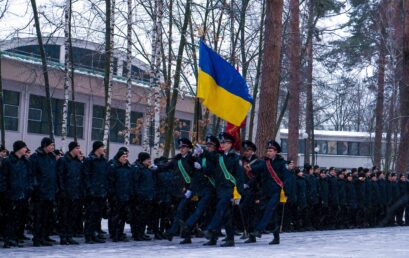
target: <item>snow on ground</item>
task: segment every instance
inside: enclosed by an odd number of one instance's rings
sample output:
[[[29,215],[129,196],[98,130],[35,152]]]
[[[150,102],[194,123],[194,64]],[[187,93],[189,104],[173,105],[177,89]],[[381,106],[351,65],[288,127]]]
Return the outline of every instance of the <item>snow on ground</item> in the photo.
[[[409,257],[409,227],[394,227],[390,228],[359,229],[289,233],[281,234],[281,244],[277,246],[271,246],[267,243],[272,240],[272,235],[265,235],[254,244],[245,244],[236,237],[236,247],[231,248],[211,247],[201,246],[206,240],[202,238],[193,239],[193,245],[179,245],[180,238],[176,238],[171,242],[164,240],[160,241],[116,243],[108,242],[104,244],[87,245],[82,242],[80,246],[64,246],[56,245],[52,247],[32,247],[29,240],[24,248],[0,249],[0,257],[26,257],[57,258],[64,257],[99,258],[112,258],[133,257],[137,258],[152,257],[181,258],[203,258],[223,257],[246,258],[255,257],[259,258],[276,257],[369,257]]]

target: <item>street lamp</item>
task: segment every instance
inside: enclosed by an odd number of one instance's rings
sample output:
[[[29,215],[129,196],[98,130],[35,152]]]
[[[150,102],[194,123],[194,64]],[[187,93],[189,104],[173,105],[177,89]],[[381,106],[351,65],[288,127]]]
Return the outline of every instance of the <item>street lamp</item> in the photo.
[[[305,131],[301,133],[301,139],[305,140],[304,141],[304,164],[309,163],[310,163],[307,147],[307,145],[308,133],[306,133]]]
[[[317,146],[314,148],[315,156],[315,165],[317,165],[317,163],[318,153],[320,149],[319,146]]]

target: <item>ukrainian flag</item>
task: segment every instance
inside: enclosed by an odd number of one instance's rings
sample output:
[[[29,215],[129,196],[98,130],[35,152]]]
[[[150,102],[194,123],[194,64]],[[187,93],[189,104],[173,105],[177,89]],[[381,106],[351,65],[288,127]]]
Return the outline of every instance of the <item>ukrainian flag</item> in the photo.
[[[201,40],[199,52],[200,56],[199,63],[198,84],[197,97],[203,100],[202,104],[204,105],[214,114],[234,125],[240,126],[245,118],[252,104],[252,98],[249,93],[248,87],[245,81],[236,69],[210,48]]]

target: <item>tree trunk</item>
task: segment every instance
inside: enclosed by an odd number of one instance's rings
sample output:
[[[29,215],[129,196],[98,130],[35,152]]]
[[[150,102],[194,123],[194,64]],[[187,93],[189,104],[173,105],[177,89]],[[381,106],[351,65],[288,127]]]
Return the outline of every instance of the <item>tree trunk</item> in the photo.
[[[264,39],[264,56],[262,64],[262,72],[261,79],[260,96],[256,142],[256,146],[264,146],[268,140],[273,139],[273,129],[276,124],[277,115],[278,97],[277,93],[279,88],[280,66],[281,37],[282,29],[282,24],[283,0],[278,0],[276,1],[267,1],[266,6],[266,13]],[[259,156],[263,156],[263,148],[258,148],[257,152]]]
[[[109,143],[110,125],[111,109],[112,97],[113,75],[113,70],[114,66],[113,59],[113,49],[114,27],[115,21],[114,17],[115,11],[115,0],[106,0],[106,16],[105,47],[105,53],[106,57],[105,64],[104,85],[105,91],[105,120],[104,127],[103,142],[106,147],[107,151],[107,157],[109,157]]]
[[[289,102],[289,120],[288,143],[288,160],[293,160],[297,165],[298,163],[299,137],[299,117],[300,103],[299,99],[300,95],[300,69],[301,61],[300,57],[301,43],[299,23],[300,10],[299,9],[299,0],[290,0],[290,33],[289,44],[291,47],[289,50],[289,91],[290,95]]]
[[[253,100],[254,102],[251,108],[250,114],[249,135],[249,140],[253,141],[254,122],[256,106],[258,92],[260,83],[261,69],[262,62],[263,58],[263,44],[264,26],[265,12],[266,2],[267,1],[263,0],[262,5],[262,10],[260,22],[260,27],[258,47],[259,48],[258,57],[256,68],[255,85],[254,83],[253,94]]]
[[[124,141],[126,146],[129,146],[130,142],[131,119],[131,110],[132,88],[132,31],[133,19],[132,0],[127,0],[127,11],[128,9],[127,18],[127,75],[126,73],[127,80],[127,88],[126,103],[125,126],[125,134]]]
[[[382,143],[383,127],[384,115],[383,117],[384,109],[384,99],[385,77],[386,55],[386,46],[385,42],[386,38],[386,34],[385,27],[383,23],[387,17],[382,16],[382,12],[386,12],[386,9],[380,10],[381,14],[380,23],[380,39],[379,46],[378,69],[378,79],[377,84],[378,84],[376,105],[375,112],[375,128],[374,151],[374,166],[381,170],[381,154]]]
[[[409,144],[409,125],[408,121],[409,111],[409,0],[404,0],[403,3],[404,16],[403,27],[403,45],[399,44],[400,40],[397,39],[398,49],[402,46],[402,68],[401,72],[402,80],[399,85],[400,107],[401,126],[399,146],[398,157],[396,165],[396,170],[398,173],[402,173],[406,171],[407,166],[409,158],[408,154]],[[395,30],[399,30],[399,28],[395,28]]]
[[[69,46],[70,59],[71,69],[71,97],[73,105],[72,104],[72,109],[73,121],[72,119],[73,129],[74,141],[78,141],[77,136],[77,121],[76,112],[75,97],[75,93],[74,74],[75,76],[74,65],[73,53],[72,44],[72,21],[71,23],[72,15],[72,1],[70,1],[70,17],[68,25],[69,27],[69,38],[68,36]]]
[[[54,127],[52,111],[51,102],[50,88],[47,63],[45,51],[40,27],[40,23],[38,14],[36,0],[31,0],[31,3],[33,11],[34,21],[35,21],[36,33],[39,46],[41,60],[42,62],[42,67],[44,79],[45,92],[46,96],[46,110],[48,121],[48,123],[49,137],[54,140]]]
[[[64,15],[65,19],[64,30],[65,43],[64,44],[65,49],[64,66],[64,100],[63,107],[62,126],[62,130],[61,134],[62,140],[62,144],[61,148],[64,153],[65,151],[66,141],[68,130],[68,113],[70,92],[70,72],[71,66],[70,61],[69,32],[69,23],[71,16],[71,0],[67,0],[64,9]]]
[[[307,60],[306,77],[306,119],[305,117],[307,138],[305,142],[306,143],[305,148],[304,159],[304,163],[310,164],[314,163],[314,142],[313,138],[314,134],[314,125],[313,102],[313,35],[312,35],[315,28],[314,19],[315,15],[314,0],[310,0],[308,4],[309,13],[308,19],[307,38],[305,50]]]
[[[182,63],[183,54],[186,43],[186,34],[191,13],[191,4],[192,0],[186,0],[185,8],[185,12],[184,19],[181,32],[181,38],[178,51],[176,66],[174,79],[174,83],[171,101],[170,107],[170,111],[167,118],[167,126],[165,143],[164,150],[164,156],[168,158],[170,150],[171,144],[173,140],[174,132],[173,134],[174,128],[175,113],[179,89],[180,79],[181,75]]]
[[[160,87],[159,82],[160,76],[159,67],[160,69],[161,45],[162,24],[163,8],[163,0],[156,0],[154,5],[153,22],[152,49],[151,63],[150,68],[150,92],[148,98],[148,104],[146,109],[145,118],[145,135],[148,136],[150,132],[154,132],[153,139],[153,151],[154,152],[150,153],[155,155],[155,157],[159,156],[160,124]],[[150,146],[150,137],[145,137],[145,151],[147,151]]]
[[[1,143],[4,147],[6,146],[5,137],[5,130],[4,111],[4,96],[2,80],[2,53],[0,50],[0,116],[1,114],[0,121],[1,139]]]

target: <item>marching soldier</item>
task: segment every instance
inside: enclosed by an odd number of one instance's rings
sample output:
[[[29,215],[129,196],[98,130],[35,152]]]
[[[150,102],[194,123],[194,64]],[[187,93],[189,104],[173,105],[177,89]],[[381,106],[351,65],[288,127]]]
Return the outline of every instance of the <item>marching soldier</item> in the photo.
[[[261,219],[257,224],[254,231],[250,235],[253,241],[251,242],[255,242],[255,236],[260,238],[262,233],[273,218],[274,226],[274,239],[269,244],[275,245],[280,243],[280,236],[279,238],[280,227],[278,223],[277,212],[277,207],[280,201],[280,196],[283,197],[284,193],[284,188],[291,188],[293,183],[291,180],[290,174],[286,167],[286,162],[279,153],[281,152],[281,147],[275,140],[270,140],[267,145],[267,150],[264,162],[257,163],[251,167],[261,185],[261,208],[263,209],[263,213]]]
[[[170,230],[165,233],[164,237],[172,242],[173,236],[177,235],[179,229],[180,223],[186,212],[187,206],[191,199],[192,198],[194,189],[192,187],[192,177],[196,177],[196,174],[194,173],[195,169],[200,169],[200,164],[196,162],[191,151],[193,145],[189,139],[185,138],[178,139],[178,144],[179,154],[177,154],[171,163],[166,166],[166,169],[173,168],[177,182],[178,189],[180,194],[180,199],[178,203],[175,216],[171,226]]]
[[[215,195],[215,182],[213,177],[208,175],[211,175],[216,168],[218,160],[217,161],[218,153],[217,151],[220,146],[220,144],[217,138],[211,135],[206,137],[206,149],[199,157],[197,161],[200,166],[199,167],[196,163],[195,168],[201,168],[195,171],[196,175],[193,179],[192,183],[192,187],[199,198],[195,211],[190,215],[186,221],[181,220],[180,222],[182,226],[183,234],[181,235],[185,238],[180,244],[191,244],[191,237],[190,235],[194,225],[200,218],[206,210],[209,204]]]
[[[233,193],[236,186],[238,193],[243,193],[243,169],[239,154],[236,154],[233,148],[234,139],[229,133],[224,132],[219,135],[221,146],[223,153],[219,155],[216,169],[210,172],[209,176],[212,176],[215,180],[217,199],[217,201],[215,213],[207,228],[206,238],[210,240],[203,245],[216,245],[219,231],[223,223],[226,230],[226,242],[220,245],[223,247],[235,246],[234,237],[234,231],[232,207]]]
[[[255,223],[254,219],[257,213],[257,207],[256,203],[258,191],[258,187],[255,175],[251,172],[251,166],[257,162],[261,162],[260,161],[255,153],[257,149],[256,145],[252,141],[247,140],[242,143],[243,150],[243,155],[242,159],[244,171],[244,190],[243,194],[241,198],[239,209],[243,216],[244,230],[243,239],[248,237],[248,233],[254,231]]]

